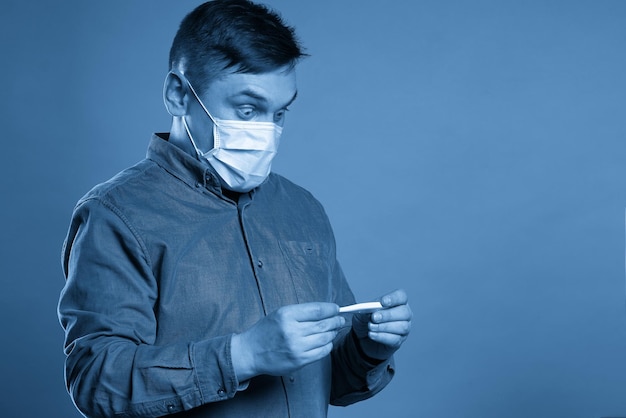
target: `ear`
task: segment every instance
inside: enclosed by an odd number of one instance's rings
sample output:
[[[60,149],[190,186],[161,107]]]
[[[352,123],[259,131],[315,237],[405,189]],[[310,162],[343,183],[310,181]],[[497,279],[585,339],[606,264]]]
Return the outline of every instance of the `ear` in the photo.
[[[170,71],[167,75],[164,83],[163,94],[164,103],[167,110],[172,116],[185,116],[187,112],[189,97],[187,84],[182,75],[175,71]]]

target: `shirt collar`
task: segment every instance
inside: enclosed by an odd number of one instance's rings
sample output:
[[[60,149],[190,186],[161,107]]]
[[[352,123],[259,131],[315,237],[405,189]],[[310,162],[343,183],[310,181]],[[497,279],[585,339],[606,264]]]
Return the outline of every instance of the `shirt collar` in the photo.
[[[175,145],[169,142],[169,133],[154,133],[152,137],[147,152],[146,158],[154,161],[160,166],[173,175],[192,187],[203,187],[221,195],[221,186],[218,175],[210,165],[202,163]]]

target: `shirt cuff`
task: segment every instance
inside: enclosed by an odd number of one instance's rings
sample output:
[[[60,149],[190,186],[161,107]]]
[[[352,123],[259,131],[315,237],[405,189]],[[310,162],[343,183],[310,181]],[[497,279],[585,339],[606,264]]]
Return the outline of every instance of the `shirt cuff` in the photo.
[[[197,342],[193,346],[193,358],[198,383],[203,399],[204,403],[219,401],[228,399],[233,397],[240,388],[247,388],[247,382],[240,383],[237,378],[235,373],[231,356],[231,335],[227,335]]]
[[[359,340],[353,328],[350,333],[354,345],[358,354],[366,364],[372,368],[377,366],[386,361],[385,360],[377,359],[371,357],[366,354],[363,350]]]

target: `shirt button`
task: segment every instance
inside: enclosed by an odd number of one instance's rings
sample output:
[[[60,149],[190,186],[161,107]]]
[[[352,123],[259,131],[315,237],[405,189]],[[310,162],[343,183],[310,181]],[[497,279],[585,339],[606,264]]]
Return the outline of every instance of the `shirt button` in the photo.
[[[294,376],[290,376],[289,379],[289,381],[293,383],[295,381],[295,377]]]
[[[174,405],[170,404],[168,406],[167,404],[167,409],[169,413],[175,412],[174,411]]]
[[[257,266],[260,268],[264,267],[263,266],[263,262],[260,258],[257,262]]]
[[[225,390],[221,388],[217,391],[217,394],[221,397],[223,397],[225,394]]]

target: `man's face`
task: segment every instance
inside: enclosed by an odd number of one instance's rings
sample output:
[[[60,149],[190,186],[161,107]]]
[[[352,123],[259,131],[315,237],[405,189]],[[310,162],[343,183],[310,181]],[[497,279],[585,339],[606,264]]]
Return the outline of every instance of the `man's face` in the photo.
[[[297,90],[295,70],[282,68],[274,71],[260,74],[234,73],[228,73],[210,82],[199,96],[203,103],[214,118],[232,120],[270,122],[283,126],[288,106],[295,100]],[[207,151],[213,148],[213,123],[196,99],[192,96],[186,120],[199,148],[203,151]]]

